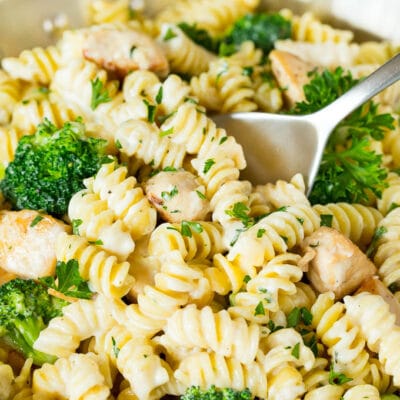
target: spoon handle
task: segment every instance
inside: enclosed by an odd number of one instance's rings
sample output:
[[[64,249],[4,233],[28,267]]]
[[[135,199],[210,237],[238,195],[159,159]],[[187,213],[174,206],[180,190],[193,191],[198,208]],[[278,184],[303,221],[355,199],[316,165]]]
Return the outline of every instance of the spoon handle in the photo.
[[[327,134],[344,118],[358,107],[386,88],[400,79],[400,53],[399,53],[375,71],[336,100],[321,110],[314,114],[317,124],[325,128],[320,130]]]

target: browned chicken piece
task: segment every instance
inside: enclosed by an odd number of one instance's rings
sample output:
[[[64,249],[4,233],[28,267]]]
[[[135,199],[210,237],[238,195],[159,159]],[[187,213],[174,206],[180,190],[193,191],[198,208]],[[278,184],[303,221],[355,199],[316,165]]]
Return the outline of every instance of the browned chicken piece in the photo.
[[[166,76],[169,71],[169,66],[168,61],[161,48],[151,37],[142,32],[134,30],[122,30],[106,28],[98,28],[100,29],[90,31],[86,34],[82,48],[84,57],[89,60],[110,71],[114,72],[121,77],[126,76],[129,72],[137,70],[147,70],[152,71],[160,76]]]
[[[55,242],[58,235],[62,232],[69,232],[71,228],[62,222],[48,215],[39,214],[37,211],[28,210],[16,211],[6,211],[2,210],[0,213],[0,266],[6,271],[24,278],[36,278],[45,276],[54,275],[56,262],[55,249]]]
[[[293,107],[296,102],[300,102],[305,99],[304,95],[303,86],[308,83],[310,79],[308,73],[315,68],[313,65],[304,61],[300,58],[288,52],[278,50],[274,50],[270,53],[269,57],[271,64],[272,71],[280,87],[285,89],[283,93],[287,102],[288,107]]]
[[[174,223],[179,223],[184,220],[191,221],[205,219],[210,210],[210,205],[204,194],[206,189],[197,181],[195,176],[189,172],[185,171],[180,171],[172,172],[162,171],[148,180],[145,186],[146,193],[149,200],[156,208],[163,220]]]
[[[389,306],[391,312],[396,315],[396,324],[400,326],[400,304],[398,301],[386,286],[381,281],[378,276],[372,276],[363,281],[356,293],[367,292],[380,295],[386,302]]]
[[[354,292],[364,280],[372,276],[376,273],[376,267],[367,257],[352,241],[336,230],[328,227],[321,227],[303,241],[301,247],[304,253],[303,261],[307,275],[311,283],[317,291],[321,293],[331,291],[335,293],[335,297],[339,299]]]

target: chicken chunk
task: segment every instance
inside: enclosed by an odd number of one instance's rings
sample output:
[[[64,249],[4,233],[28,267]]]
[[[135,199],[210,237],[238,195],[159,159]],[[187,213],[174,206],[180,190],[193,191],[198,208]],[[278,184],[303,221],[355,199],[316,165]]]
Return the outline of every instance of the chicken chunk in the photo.
[[[196,181],[196,177],[192,174],[186,171],[179,171],[173,172],[162,171],[148,180],[145,186],[146,193],[149,200],[155,207],[165,221],[175,223],[179,223],[184,220],[190,221],[197,220],[204,220],[210,210],[210,205],[204,194],[206,189]]]
[[[328,227],[321,227],[303,241],[301,247],[305,254],[303,260],[307,275],[311,283],[318,292],[322,293],[328,291],[334,292],[337,300],[355,291],[364,280],[372,276],[376,273],[376,267],[367,257],[352,241],[336,230]]]
[[[65,224],[50,216],[40,214],[36,211],[29,210],[15,211],[3,211],[0,211],[0,267],[6,271],[24,278],[36,278],[45,276],[54,275],[56,262],[55,249],[55,242],[59,233],[70,231],[69,227]]]
[[[386,286],[380,280],[378,276],[372,276],[363,281],[356,293],[367,292],[380,295],[386,302],[389,306],[390,312],[396,315],[396,324],[400,326],[400,304],[398,301]]]
[[[303,86],[309,82],[309,78],[308,73],[315,68],[314,66],[304,61],[300,58],[288,52],[276,50],[274,50],[270,53],[269,57],[271,64],[272,71],[280,87],[285,88],[284,94],[288,107],[293,107],[296,102],[300,102],[305,99],[304,95]]]
[[[104,68],[115,73],[121,77],[126,76],[130,71],[139,70],[147,70],[152,71],[160,76],[166,76],[169,71],[169,66],[168,61],[161,48],[151,37],[142,32],[134,30],[125,30],[111,29],[105,27],[90,31],[85,36],[82,50],[85,58],[94,62]]]

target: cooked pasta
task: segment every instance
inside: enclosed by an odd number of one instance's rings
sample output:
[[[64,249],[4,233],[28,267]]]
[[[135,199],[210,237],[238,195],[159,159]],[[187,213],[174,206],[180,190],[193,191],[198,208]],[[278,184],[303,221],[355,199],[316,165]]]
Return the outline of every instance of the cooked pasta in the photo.
[[[61,357],[69,357],[78,347],[80,342],[93,336],[98,335],[104,330],[108,330],[114,323],[113,315],[112,311],[103,297],[99,296],[95,301],[82,299],[70,304],[63,309],[63,316],[52,319],[48,327],[41,332],[38,339],[35,342],[34,347],[38,350]]]
[[[186,262],[195,259],[201,259],[212,258],[215,254],[224,252],[225,248],[222,242],[222,228],[217,222],[203,222],[200,224],[201,232],[191,231],[191,236],[183,235],[179,225],[166,223],[160,225],[151,233],[149,242],[148,249],[150,255],[161,256],[175,250],[179,251]]]
[[[184,359],[176,370],[174,374],[179,384],[185,389],[193,385],[197,385],[205,389],[214,384],[218,388],[230,387],[237,390],[242,390],[247,387],[256,396],[263,398],[267,398],[267,378],[262,365],[256,361],[246,364],[240,363],[238,359],[224,357],[214,353],[202,352],[198,352]]]
[[[203,0],[192,2],[185,0],[181,0],[172,3],[157,15],[158,22],[178,22],[185,21],[196,24],[201,28],[205,29],[214,34],[222,33],[231,24],[240,17],[254,10],[259,4],[259,0],[222,0],[217,3],[209,0]]]
[[[31,82],[36,82],[42,84],[49,84],[53,78],[60,65],[60,54],[58,48],[51,46],[45,49],[38,47],[31,50],[25,50],[20,54],[18,58],[9,57],[2,60],[2,66],[6,72],[8,72],[13,78],[17,78]]]
[[[65,234],[58,237],[56,247],[56,256],[58,260],[66,262],[71,259],[76,259],[79,263],[79,271],[81,276],[85,279],[89,280],[92,286],[93,290],[103,294],[109,297],[123,297],[128,291],[133,279],[129,274],[129,264],[126,262],[118,262],[116,257],[102,250],[94,244],[91,244],[85,239],[76,235],[69,235]]]
[[[396,346],[400,336],[400,328],[395,323],[395,315],[389,311],[389,306],[381,296],[365,292],[354,296],[346,296],[344,300],[349,318],[357,324],[368,345],[370,350],[378,353],[379,360],[384,366],[385,373],[392,375],[394,384],[398,385],[400,380],[399,361],[399,355]]]
[[[351,323],[351,321],[345,313],[344,304],[340,302],[334,302],[334,295],[330,292],[319,295],[311,310],[313,317],[313,326],[316,330],[317,335],[327,348],[327,352],[332,358],[332,363],[335,371],[340,371],[350,378],[354,379],[361,380],[368,374],[369,368],[369,355],[365,347],[365,342],[357,325]]]
[[[161,30],[158,40],[165,52],[169,61],[172,72],[193,75],[198,75],[201,73],[206,71],[210,62],[214,60],[217,57],[189,39],[179,27],[172,24],[163,24]],[[173,35],[172,39],[168,37]],[[167,31],[169,34],[167,37]]]
[[[4,71],[0,70],[0,125],[6,124],[10,121],[12,112],[15,106],[19,100],[21,96],[21,84],[19,80],[15,79],[10,76]]]
[[[317,184],[328,193],[339,184],[338,197],[333,200],[308,187],[304,175],[295,172],[290,180],[252,182],[246,179],[256,160],[246,158],[239,139],[218,124],[214,114],[255,111],[290,114],[292,84],[303,97],[325,104],[355,83],[347,73],[360,80],[399,52],[400,47],[392,41],[357,42],[352,31],[337,28],[311,12],[301,14],[285,9],[267,16],[268,26],[263,26],[265,5],[258,0],[82,0],[88,26],[63,31],[55,45],[24,50],[16,57],[2,58],[0,76],[0,285],[26,276],[36,259],[49,258],[49,275],[33,281],[58,308],[35,319],[38,325],[21,349],[10,328],[2,326],[12,307],[4,307],[0,292],[0,400],[157,400],[170,397],[215,398],[243,398],[266,400],[350,400],[400,394],[400,360],[398,355],[400,308],[400,138],[399,134],[400,82],[375,96],[372,103],[351,114],[331,137],[321,165],[341,178],[327,177]],[[41,222],[47,211],[33,207],[34,220],[24,221],[13,196],[20,200],[19,186],[13,195],[5,186],[20,156],[60,135],[76,120],[85,125],[85,135],[99,145],[98,166],[78,181],[65,201],[62,184],[55,186],[56,199],[65,202],[63,212],[52,217],[65,227],[52,246],[43,247],[42,233],[54,237]],[[69,174],[50,165],[39,180],[45,186],[59,175],[69,184]],[[27,178],[29,195],[42,198],[42,190],[31,190],[29,179],[37,179],[28,167],[21,172]],[[72,160],[74,173],[90,163],[83,157]],[[348,175],[362,182],[365,196],[359,196]],[[3,268],[16,262],[22,265],[16,276]],[[375,188],[369,189],[368,182],[376,170],[380,175]],[[18,316],[16,332],[23,337],[24,317]],[[313,85],[314,73],[323,77],[317,90]],[[20,309],[25,308],[23,293],[14,302]],[[328,291],[340,279],[342,293]],[[366,281],[365,266],[378,275]],[[200,397],[186,391],[216,391]],[[364,145],[364,150],[353,164],[353,155]],[[34,300],[27,292],[28,306]]]
[[[209,306],[199,310],[193,305],[189,305],[177,311],[167,320],[165,330],[165,336],[160,339],[161,343],[166,346],[169,352],[174,352],[174,348],[182,346],[188,348],[198,347],[202,349],[212,350],[217,354],[227,357],[232,357],[245,364],[254,361],[258,350],[260,333],[260,327],[256,324],[252,324],[248,325],[245,320],[239,317],[232,319],[226,310],[214,313]]]
[[[65,398],[76,399],[80,398],[84,399],[95,398],[100,400],[109,398],[110,393],[110,389],[106,384],[105,379],[100,370],[96,355],[88,353],[89,354],[72,354],[67,358],[61,358],[56,361],[54,365],[46,363],[43,367],[34,371],[33,378],[33,392],[35,397],[43,399],[53,399],[58,397]]]

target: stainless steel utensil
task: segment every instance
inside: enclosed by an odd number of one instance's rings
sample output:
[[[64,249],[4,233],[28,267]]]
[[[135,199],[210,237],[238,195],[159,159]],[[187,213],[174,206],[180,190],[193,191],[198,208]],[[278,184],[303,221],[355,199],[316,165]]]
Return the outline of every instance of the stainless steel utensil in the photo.
[[[213,118],[217,125],[226,129],[229,134],[235,136],[237,140],[243,147],[247,162],[247,167],[242,174],[242,178],[250,180],[254,184],[266,183],[280,179],[288,180],[295,174],[299,172],[303,174],[309,193],[311,189],[317,173],[325,146],[331,132],[340,121],[359,106],[395,82],[400,79],[400,54],[398,54],[331,104],[318,112],[304,116],[297,116],[252,112],[217,115]]]

